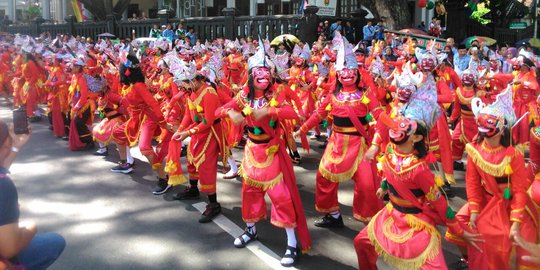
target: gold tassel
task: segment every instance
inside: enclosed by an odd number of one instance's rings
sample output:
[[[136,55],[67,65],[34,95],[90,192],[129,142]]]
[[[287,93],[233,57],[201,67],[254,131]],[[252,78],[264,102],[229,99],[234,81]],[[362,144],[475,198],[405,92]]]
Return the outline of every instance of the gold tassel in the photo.
[[[274,98],[272,98],[270,102],[270,106],[273,107],[277,107],[278,105],[278,103],[276,99]]]
[[[197,112],[200,112],[198,113],[203,112],[203,107],[199,105],[197,105],[196,108]]]
[[[194,110],[195,108],[192,102],[190,101],[188,101],[188,106],[189,110]]]
[[[252,111],[251,107],[247,106],[241,111],[246,115],[246,116],[251,114],[252,112]]]
[[[513,171],[509,163],[508,165],[506,165],[505,169],[505,173],[506,175],[510,175],[513,174]]]
[[[365,95],[363,95],[361,101],[364,105],[367,105],[370,101],[370,99]]]
[[[330,103],[326,106],[325,110],[329,112],[332,110],[332,107]]]
[[[445,186],[443,185],[445,184],[444,181],[440,175],[436,175],[435,178],[435,184],[439,187]]]

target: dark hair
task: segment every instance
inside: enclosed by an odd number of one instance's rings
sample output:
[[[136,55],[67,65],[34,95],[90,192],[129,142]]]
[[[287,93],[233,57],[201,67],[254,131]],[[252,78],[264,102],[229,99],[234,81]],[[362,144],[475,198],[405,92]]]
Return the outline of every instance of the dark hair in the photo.
[[[132,67],[127,67],[123,64],[121,64],[119,69],[120,77],[120,81],[121,83],[126,85],[133,84],[139,82],[145,82],[145,78],[140,67],[138,66],[140,63],[136,56],[132,55],[128,55],[127,59],[132,62]],[[126,73],[130,73],[127,76]]]
[[[504,127],[503,130],[501,138],[500,143],[503,147],[508,147],[512,145],[515,145],[515,142],[514,142],[509,129],[506,127]],[[481,143],[486,137],[485,133],[478,133],[478,135],[476,141],[477,144]]]
[[[253,78],[251,74],[252,74],[252,69],[251,67],[248,71],[249,76],[248,77],[248,86],[249,90],[248,97],[249,100],[252,101],[255,99],[255,95]],[[264,94],[265,98],[269,100],[268,96],[270,87],[272,86],[273,81],[272,77],[271,79],[272,81],[264,91]]]
[[[414,148],[416,151],[416,155],[418,158],[422,158],[428,155],[428,148],[426,144],[426,139],[428,135],[428,131],[426,127],[425,126],[421,124],[417,124],[417,126],[416,130],[414,134],[417,135],[421,135],[424,137],[421,141],[414,143]]]

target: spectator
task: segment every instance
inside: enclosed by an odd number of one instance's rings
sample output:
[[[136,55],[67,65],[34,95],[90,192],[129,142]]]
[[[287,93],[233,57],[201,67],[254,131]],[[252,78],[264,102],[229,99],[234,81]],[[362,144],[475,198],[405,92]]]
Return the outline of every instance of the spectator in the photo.
[[[388,61],[393,62],[397,61],[397,55],[394,54],[393,50],[390,46],[386,46],[388,47],[385,47],[383,57],[385,61]]]
[[[152,38],[159,38],[161,36],[161,32],[160,29],[159,29],[157,24],[154,24],[152,29],[150,31],[149,37]]]
[[[375,36],[373,37],[377,40],[384,40],[384,32],[385,28],[384,23],[382,20],[379,20],[377,24],[377,25],[374,26],[375,32]]]
[[[140,19],[143,20],[147,20],[148,18],[145,13],[144,10],[141,14],[141,15]]]
[[[193,27],[189,27],[188,29],[188,33],[186,33],[186,37],[189,38],[190,42],[190,46],[192,46],[192,47],[196,45],[197,40],[196,36],[194,32],[194,28]]]
[[[424,21],[422,21],[418,26],[417,28],[420,30],[425,31],[426,31],[426,26]]]
[[[347,21],[344,28],[344,34],[348,41],[355,43],[356,39],[355,38],[355,30],[350,21]]]
[[[429,35],[436,37],[439,37],[441,33],[441,30],[440,23],[437,23],[437,18],[435,17],[433,17],[429,27]]]
[[[374,27],[372,26],[373,22],[372,21],[368,21],[366,25],[363,28],[363,40],[369,45],[371,45],[372,40],[374,39],[375,31]]]
[[[335,35],[335,32],[338,31],[342,32],[342,24],[341,26],[342,21],[343,20],[339,19],[337,21],[332,24],[331,23],[330,30],[330,39],[333,39]]]
[[[139,19],[136,13],[133,13],[131,19],[130,17],[129,21],[137,21]]]
[[[478,46],[472,46],[470,49],[470,60],[469,65],[468,65],[471,70],[479,70],[479,67],[482,66],[489,68],[489,62],[488,62],[481,57],[482,54]]]
[[[42,233],[36,234],[37,228],[35,224],[31,223],[24,224],[19,222],[19,206],[17,189],[12,181],[8,176],[8,169],[14,160],[19,149],[26,144],[29,138],[29,134],[24,134],[18,135],[14,134],[13,128],[9,128],[5,122],[0,121],[0,262],[5,263],[11,263],[17,265],[22,265],[28,269],[45,269],[53,263],[60,255],[64,249],[66,244],[63,237],[55,233]]]
[[[453,55],[457,55],[458,53],[457,49],[455,45],[455,39],[451,37],[447,38],[446,42],[446,46],[450,46],[450,47],[452,51]]]
[[[447,44],[444,48],[444,52],[446,55],[446,62],[452,66],[453,66],[454,54],[453,50],[452,52],[453,47],[449,45],[448,46],[448,42]]]
[[[324,22],[319,22],[317,29],[317,34],[319,35],[324,34]]]
[[[467,52],[466,46],[464,45],[459,45],[458,50],[458,54],[454,56],[454,64],[456,71],[465,71],[469,66],[470,58],[471,60],[470,56]]]
[[[178,39],[184,39],[186,35],[186,30],[184,29],[184,25],[182,22],[178,24],[178,28],[176,29],[175,34]]]
[[[327,40],[330,38],[330,26],[329,21],[326,20],[324,23],[323,29],[324,27],[324,33]]]
[[[170,24],[169,24],[165,27],[167,28],[162,32],[161,36],[164,38],[168,39],[171,42],[175,41],[174,40],[175,34],[172,29],[172,25]]]

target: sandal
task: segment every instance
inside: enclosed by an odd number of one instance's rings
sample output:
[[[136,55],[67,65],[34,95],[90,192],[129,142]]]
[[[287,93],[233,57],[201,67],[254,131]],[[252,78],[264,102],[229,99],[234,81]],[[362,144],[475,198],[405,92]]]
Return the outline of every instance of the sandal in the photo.
[[[296,264],[297,261],[299,256],[298,255],[297,248],[295,247],[287,246],[287,248],[285,254],[282,258],[281,262],[280,262],[282,266],[286,267],[290,267]],[[288,260],[284,260],[287,259],[292,259],[292,261]],[[289,253],[286,252],[289,251]]]
[[[234,244],[236,248],[241,248],[245,247],[248,243],[257,239],[257,234],[256,232],[253,234],[248,231],[248,228],[246,228],[243,234],[236,238],[237,239],[240,241],[240,244],[236,244],[236,240]],[[244,240],[244,236],[247,236],[248,240]]]

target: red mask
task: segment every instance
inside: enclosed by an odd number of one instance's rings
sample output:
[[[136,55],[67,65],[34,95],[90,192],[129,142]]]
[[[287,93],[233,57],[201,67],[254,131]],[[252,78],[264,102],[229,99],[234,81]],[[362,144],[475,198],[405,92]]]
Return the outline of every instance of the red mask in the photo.
[[[350,86],[355,84],[357,80],[358,76],[358,71],[355,69],[351,69],[345,68],[340,71],[337,72],[339,82],[344,86]]]
[[[477,119],[477,124],[479,133],[482,133],[486,135],[486,137],[491,137],[497,134],[500,130],[499,124],[499,119],[497,119],[497,117],[487,114],[480,114]]]
[[[485,90],[487,86],[488,82],[489,81],[485,78],[481,78],[481,80],[480,78],[476,84],[476,85],[478,89],[479,90]]]
[[[432,71],[436,68],[435,61],[433,58],[424,58],[426,59],[422,59],[421,63],[421,67],[422,71]]]
[[[466,73],[462,75],[462,81],[463,85],[469,87],[474,85],[476,81],[474,75]]]
[[[407,102],[412,94],[412,93],[416,91],[416,87],[411,85],[408,86],[396,88],[398,89],[396,90],[399,101],[403,103]]]
[[[303,65],[304,61],[305,60],[301,57],[296,57],[294,61],[294,64],[297,66],[299,66]]]
[[[391,140],[394,144],[399,144],[405,143],[409,136],[415,132],[417,127],[417,123],[414,121],[412,121],[403,117],[400,117],[393,120],[395,124],[392,128],[389,129],[389,136]]]
[[[489,64],[490,70],[494,71],[498,71],[499,69],[499,64],[498,60],[492,60],[488,62],[490,63]]]
[[[269,86],[270,82],[271,76],[269,69],[265,67],[254,67],[252,70],[253,83],[255,87],[256,88],[261,89],[265,89]]]

